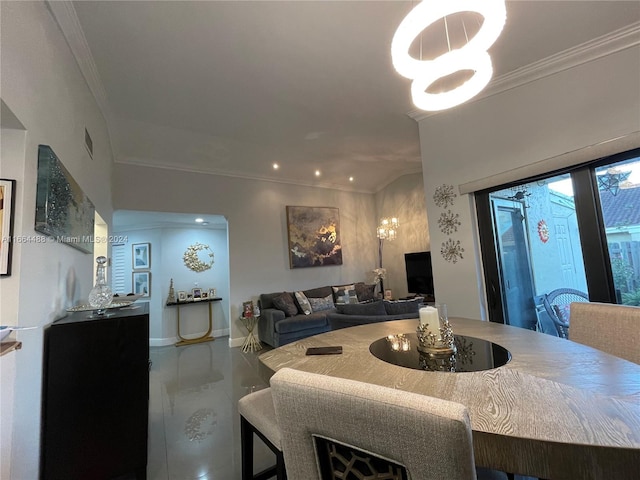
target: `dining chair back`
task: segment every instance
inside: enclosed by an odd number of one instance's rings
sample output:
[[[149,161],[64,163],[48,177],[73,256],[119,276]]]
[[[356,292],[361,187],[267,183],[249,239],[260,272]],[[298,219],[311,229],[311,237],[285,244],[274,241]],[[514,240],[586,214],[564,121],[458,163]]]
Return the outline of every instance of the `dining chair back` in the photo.
[[[569,339],[639,364],[640,364],[640,307],[601,303],[593,302],[589,303],[571,303],[571,327]]]
[[[281,444],[289,480],[331,480],[341,478],[376,478],[424,480],[476,480],[469,411],[461,404],[371,384],[282,368],[270,380],[277,421],[281,431]]]

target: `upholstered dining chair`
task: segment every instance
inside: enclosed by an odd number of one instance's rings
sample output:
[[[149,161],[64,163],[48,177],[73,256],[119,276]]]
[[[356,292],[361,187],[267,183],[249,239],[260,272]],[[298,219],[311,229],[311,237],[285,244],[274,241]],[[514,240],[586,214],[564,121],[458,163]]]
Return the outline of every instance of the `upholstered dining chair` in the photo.
[[[640,307],[591,302],[592,303],[571,303],[571,326],[569,339],[639,364],[640,364]]]
[[[241,398],[238,402],[238,410],[240,415],[241,431],[242,480],[265,480],[275,476],[278,480],[287,480],[281,443],[281,436],[279,428],[276,422],[275,411],[270,387],[249,394]],[[268,448],[276,455],[276,465],[254,474],[253,447],[254,435],[261,439]]]
[[[372,478],[426,480],[474,480],[476,476],[469,414],[465,405],[375,385],[284,368],[271,377],[271,387],[287,473],[289,480],[335,480],[341,478]]]

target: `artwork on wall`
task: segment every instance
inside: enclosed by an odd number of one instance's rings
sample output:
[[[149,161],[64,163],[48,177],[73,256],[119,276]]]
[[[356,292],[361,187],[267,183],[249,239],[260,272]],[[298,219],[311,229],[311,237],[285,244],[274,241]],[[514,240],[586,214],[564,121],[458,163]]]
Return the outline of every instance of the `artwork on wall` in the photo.
[[[188,247],[183,256],[183,261],[186,267],[191,270],[197,272],[202,272],[211,268],[214,263],[214,254],[208,245],[197,242]]]
[[[95,207],[72,177],[49,146],[39,145],[35,225],[36,231],[55,238],[55,241],[67,244],[85,253],[93,253],[94,238]]]
[[[150,290],[151,272],[133,272],[132,277],[133,293],[138,295],[142,295],[142,297],[150,297]]]
[[[9,276],[11,273],[11,258],[13,241],[13,221],[15,206],[15,188],[16,180],[0,179],[0,272],[0,276]]]
[[[339,221],[339,209],[330,207],[316,207],[286,206],[290,268],[297,268],[333,265],[342,265],[342,254]]]
[[[136,244],[132,244],[132,269],[150,269],[150,243],[138,243]]]

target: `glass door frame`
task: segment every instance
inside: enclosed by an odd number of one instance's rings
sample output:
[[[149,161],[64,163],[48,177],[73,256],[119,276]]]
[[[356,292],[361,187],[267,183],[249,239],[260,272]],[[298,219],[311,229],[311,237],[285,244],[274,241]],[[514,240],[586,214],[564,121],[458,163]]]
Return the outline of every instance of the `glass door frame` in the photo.
[[[629,151],[598,159],[587,163],[510,183],[475,192],[475,200],[479,239],[487,300],[488,317],[491,322],[505,323],[505,309],[502,298],[500,271],[496,240],[494,234],[494,221],[490,193],[523,184],[542,180],[559,175],[569,173],[572,179],[576,212],[590,302],[616,303],[616,294],[598,188],[596,176],[596,168],[640,156],[640,148]]]

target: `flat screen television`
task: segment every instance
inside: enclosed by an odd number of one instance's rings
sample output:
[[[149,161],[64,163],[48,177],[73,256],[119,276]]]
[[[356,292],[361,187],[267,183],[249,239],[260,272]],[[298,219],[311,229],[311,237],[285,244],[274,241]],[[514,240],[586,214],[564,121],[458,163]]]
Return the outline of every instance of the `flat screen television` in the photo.
[[[412,294],[434,297],[434,289],[432,269],[431,256],[430,250],[425,252],[409,253],[405,253],[406,276],[407,280],[408,292]]]

